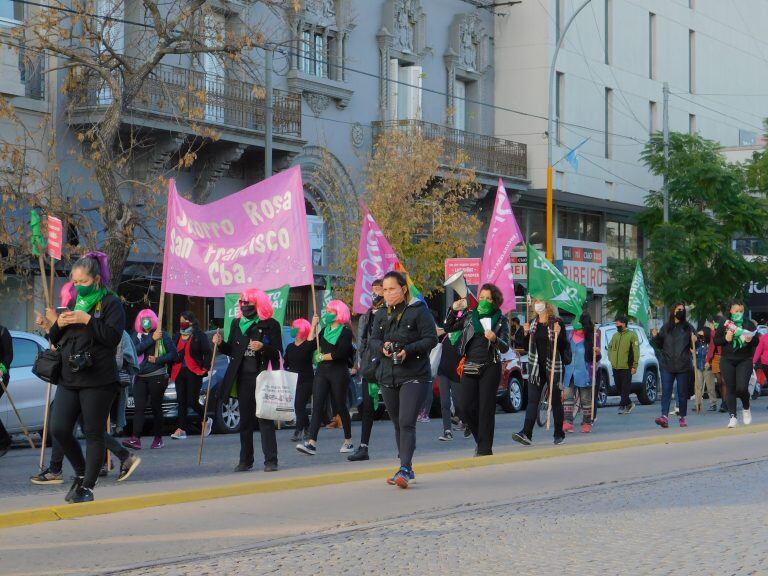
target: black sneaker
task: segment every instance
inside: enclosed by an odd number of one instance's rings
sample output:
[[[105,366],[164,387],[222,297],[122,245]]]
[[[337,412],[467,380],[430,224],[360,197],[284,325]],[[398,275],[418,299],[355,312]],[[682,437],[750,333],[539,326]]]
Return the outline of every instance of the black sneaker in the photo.
[[[36,475],[29,478],[32,484],[39,485],[53,485],[64,484],[63,475],[61,471],[57,472],[51,471],[50,468],[47,468]]]
[[[559,436],[554,438],[554,444],[557,445],[564,443],[565,439],[565,437],[563,436],[561,437]]]
[[[467,439],[471,437],[472,435],[472,433],[468,426],[465,426],[463,434],[464,434],[464,438]]]
[[[268,463],[264,465],[264,472],[274,472],[278,471],[278,464],[276,463]]]
[[[65,502],[72,502],[73,499],[78,488],[82,487],[83,477],[81,476],[73,477],[73,481],[71,486],[65,498]]]
[[[317,450],[316,446],[307,441],[307,442],[296,444],[296,449],[300,452],[309,455],[315,455]]]
[[[708,411],[713,411],[714,413],[718,409],[716,404],[714,405],[710,405],[710,408],[709,406]]]
[[[248,464],[240,462],[233,470],[235,472],[246,472],[252,470],[253,466],[253,464]]]
[[[300,428],[296,428],[293,435],[291,436],[290,441],[293,442],[301,442],[303,439],[303,429]]]
[[[729,411],[725,402],[722,402],[719,411],[721,413],[726,413]]]
[[[368,446],[359,446],[355,452],[347,457],[348,461],[365,461],[369,460]]]
[[[131,454],[126,459],[121,462],[120,471],[117,481],[120,482],[128,479],[129,476],[134,472],[141,462],[141,460],[138,456]]]
[[[523,431],[513,434],[512,439],[517,442],[523,445],[528,446],[532,445],[532,441]]]
[[[81,485],[77,487],[77,488],[70,502],[71,503],[79,503],[92,502],[94,501],[94,497],[92,489],[86,488]]]

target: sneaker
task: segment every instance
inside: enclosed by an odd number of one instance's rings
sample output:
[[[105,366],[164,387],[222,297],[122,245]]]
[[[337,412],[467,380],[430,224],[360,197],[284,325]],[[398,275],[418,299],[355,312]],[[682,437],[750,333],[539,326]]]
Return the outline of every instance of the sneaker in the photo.
[[[453,435],[451,430],[445,430],[443,434],[437,438],[440,441],[452,441],[453,439]]]
[[[137,469],[141,462],[141,458],[132,454],[120,462],[120,471],[118,476],[117,481],[120,482],[127,480],[133,473]]]
[[[172,439],[181,440],[187,439],[187,435],[185,431],[179,428],[176,429],[176,430],[171,436]]]
[[[354,452],[354,445],[351,443],[344,442],[342,446],[339,451],[341,453],[350,453]]]
[[[685,417],[681,417],[679,420],[679,427],[683,428],[686,427],[687,427],[687,422]]]
[[[679,408],[680,407],[676,406],[673,412],[675,416],[679,416]]]
[[[77,476],[72,478],[73,482],[68,492],[65,497],[65,502],[71,502],[78,488],[82,487],[83,477],[81,476]]]
[[[162,437],[158,436],[153,439],[153,441],[151,445],[151,449],[160,449],[164,447],[164,443]]]
[[[572,424],[568,422],[564,422],[563,425],[563,431],[568,433],[572,433],[574,430],[574,428]]]
[[[563,444],[565,440],[565,436],[557,436],[555,437],[554,438],[554,444],[557,445]]]
[[[625,411],[624,414],[627,415],[631,413],[635,407],[635,404],[632,402],[631,401],[629,405],[625,407]]]
[[[663,428],[668,428],[669,424],[668,422],[668,418],[665,416],[661,416],[655,419],[655,423],[659,426]]]
[[[266,463],[264,466],[264,472],[274,472],[278,471],[279,468],[277,463]]]
[[[51,468],[47,468],[37,475],[30,477],[30,482],[36,485],[54,485],[63,484],[63,476],[62,472],[54,472],[49,469]]]
[[[719,411],[721,413],[727,413],[728,410],[727,405],[725,401],[724,400],[721,404]]]
[[[425,411],[423,411],[419,413],[417,420],[420,423],[429,423],[430,421],[429,414]]]
[[[708,411],[712,411],[714,412],[718,410],[717,405],[715,404],[710,406],[708,410]]]
[[[592,425],[588,423],[583,423],[580,430],[581,433],[590,433],[592,428]]]
[[[738,424],[738,421],[735,415],[732,415],[729,420],[729,422],[727,428],[736,428]]]
[[[142,448],[141,442],[140,438],[136,437],[137,436],[132,436],[132,437],[122,442],[122,446],[135,450],[141,450]]]
[[[471,437],[472,435],[472,433],[469,427],[465,425],[465,427],[463,433],[464,438],[467,439]]]
[[[300,443],[295,446],[298,451],[308,455],[315,455],[317,450],[316,446],[308,442],[303,442],[305,443]]]
[[[618,413],[618,415],[624,415],[628,412],[626,412],[626,407],[622,406],[619,406]]]
[[[749,409],[744,409],[742,412],[742,420],[744,425],[750,425],[752,421],[751,410]]]
[[[76,489],[70,502],[74,504],[78,503],[93,502],[94,498],[92,489],[86,488],[81,485],[76,488]]]
[[[342,424],[340,416],[335,416],[331,421],[326,427],[326,429],[337,429],[342,427]]]
[[[410,477],[411,472],[407,467],[403,466],[397,471],[393,477],[387,480],[387,483],[391,485],[395,485],[403,489],[408,488]]]
[[[521,444],[529,447],[532,443],[531,439],[523,432],[523,431],[513,434],[512,439],[517,442]]]
[[[296,428],[293,435],[291,436],[290,441],[293,442],[301,442],[303,439],[303,429],[300,428]]]
[[[253,466],[253,464],[249,464],[241,462],[234,468],[233,472],[246,472],[252,470]]]
[[[105,461],[105,463],[100,470],[99,475],[99,477],[104,477],[108,476],[109,471],[109,467],[108,466]]]
[[[369,460],[368,446],[359,446],[355,452],[351,455],[347,457],[348,461],[365,461]]]
[[[206,419],[206,420],[204,436],[207,437],[211,435],[212,431],[213,421],[210,417]]]

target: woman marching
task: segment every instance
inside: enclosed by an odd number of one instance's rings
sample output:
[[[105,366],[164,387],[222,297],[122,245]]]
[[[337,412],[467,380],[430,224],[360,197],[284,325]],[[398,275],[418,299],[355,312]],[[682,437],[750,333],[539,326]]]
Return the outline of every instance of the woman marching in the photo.
[[[309,438],[309,417],[307,413],[307,404],[312,396],[312,389],[314,377],[313,358],[316,348],[315,343],[311,338],[311,325],[306,319],[300,318],[291,323],[291,334],[295,341],[287,345],[284,358],[284,369],[298,374],[298,378],[295,397],[296,426],[294,434],[291,438],[291,442],[298,442]]]
[[[741,398],[742,406],[742,420],[744,425],[751,425],[750,396],[748,388],[753,368],[752,359],[758,343],[755,333],[757,327],[753,321],[745,319],[745,308],[741,302],[733,302],[729,308],[730,318],[719,325],[714,338],[714,345],[723,347],[720,368],[725,383],[727,408],[730,416],[727,428],[734,428],[738,425],[737,412],[737,398]]]
[[[330,395],[333,406],[341,418],[344,435],[344,441],[339,451],[343,453],[352,453],[354,449],[351,437],[351,420],[346,400],[352,362],[354,357],[353,334],[348,325],[350,321],[350,310],[341,300],[331,300],[327,305],[323,316],[324,326],[320,334],[320,351],[316,353],[317,367],[315,374],[312,393],[313,397],[312,414],[309,432],[309,439],[305,442],[297,444],[296,449],[300,452],[310,455],[316,454],[318,434],[326,401]],[[313,319],[313,328],[317,329],[319,320],[316,315]]]
[[[533,299],[533,305],[536,315],[531,323],[524,326],[525,333],[529,336],[528,356],[529,360],[528,399],[523,430],[512,435],[514,440],[527,446],[532,444],[532,436],[537,417],[540,398],[545,386],[553,380],[554,388],[551,395],[552,403],[551,409],[554,417],[554,444],[561,444],[565,438],[563,430],[564,416],[562,397],[563,375],[563,365],[562,360],[568,346],[568,340],[564,337],[565,327],[562,320],[556,316],[552,305],[541,300]],[[553,354],[555,341],[557,345],[553,365]],[[549,378],[554,371],[554,379]]]
[[[152,449],[159,449],[163,447],[162,433],[163,417],[162,403],[168,383],[169,368],[177,359],[177,354],[171,338],[168,334],[159,330],[158,319],[155,313],[148,308],[139,312],[134,324],[135,332],[133,339],[139,362],[139,374],[134,378],[133,391],[135,407],[132,425],[132,437],[122,442],[123,446],[137,450],[142,449],[141,437],[144,424],[147,399],[149,399],[153,417],[153,436]]]
[[[206,437],[211,434],[213,420],[203,413],[205,408],[199,401],[203,378],[208,371],[211,360],[211,347],[207,336],[200,328],[195,315],[190,311],[186,311],[181,314],[179,324],[179,334],[175,335],[173,344],[177,354],[177,358],[171,370],[171,379],[175,384],[178,407],[178,428],[171,437],[175,439],[186,439],[188,409],[191,408],[198,414],[200,426],[204,426],[203,432]]]
[[[501,366],[500,355],[509,351],[509,321],[501,312],[503,296],[500,290],[493,284],[484,284],[479,291],[477,308],[459,317],[452,306],[445,323],[446,331],[450,333],[460,331],[459,354],[464,360],[459,389],[460,411],[476,442],[475,456],[488,456],[493,454],[492,450],[495,426],[496,396],[501,375]]]
[[[239,302],[241,317],[233,323],[226,342],[218,332],[213,337],[213,343],[219,346],[220,351],[231,358],[222,383],[220,394],[221,398],[238,397],[240,412],[240,451],[239,462],[233,471],[242,472],[251,470],[254,462],[253,435],[256,417],[256,405],[255,401],[256,381],[259,374],[270,365],[278,369],[282,347],[281,327],[273,317],[273,308],[268,295],[259,289],[251,288],[242,293]],[[278,471],[278,457],[274,421],[259,418],[259,427],[264,458],[264,472]]]
[[[572,326],[573,330],[568,334],[568,339],[572,352],[572,362],[565,369],[564,383],[565,387],[564,417],[565,415],[564,431],[569,433],[574,431],[574,409],[577,401],[582,413],[582,424],[580,432],[585,433],[590,433],[596,414],[596,406],[593,401],[592,394],[592,367],[593,361],[600,361],[601,356],[599,348],[599,342],[595,344],[595,326],[588,313],[582,313],[579,319],[574,319]]]
[[[125,326],[125,315],[121,299],[107,290],[109,271],[106,254],[93,252],[77,260],[71,268],[71,278],[78,294],[72,311],[66,311],[56,317],[55,311],[48,309],[46,315],[52,323],[49,334],[51,343],[59,349],[62,360],[61,371],[52,413],[52,432],[75,471],[74,481],[65,499],[74,503],[94,501],[93,490],[105,457],[105,430],[111,406],[119,390],[119,383],[116,354]],[[74,435],[75,423],[82,414],[83,431],[86,439],[86,457]]]

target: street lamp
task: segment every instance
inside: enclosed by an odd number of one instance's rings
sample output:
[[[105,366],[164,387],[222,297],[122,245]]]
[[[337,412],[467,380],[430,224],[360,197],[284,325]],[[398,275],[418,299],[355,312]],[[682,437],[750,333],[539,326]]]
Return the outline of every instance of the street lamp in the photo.
[[[554,135],[553,122],[553,111],[555,106],[554,99],[555,89],[554,85],[556,69],[555,69],[557,57],[564,42],[565,35],[576,17],[592,0],[585,0],[568,19],[559,38],[559,40],[555,48],[550,69],[549,81],[548,134],[547,188],[546,201],[546,255],[548,260],[553,261],[553,139]]]

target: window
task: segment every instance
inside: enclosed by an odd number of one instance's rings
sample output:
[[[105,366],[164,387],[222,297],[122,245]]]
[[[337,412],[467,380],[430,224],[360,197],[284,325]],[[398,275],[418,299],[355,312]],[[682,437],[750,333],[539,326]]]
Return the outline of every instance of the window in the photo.
[[[640,238],[638,227],[631,223],[612,221],[608,221],[605,226],[606,232],[606,242],[608,246],[608,257],[615,259],[636,259],[639,255]]]
[[[596,242],[600,242],[600,215],[566,211],[558,211],[558,227],[557,236],[566,239]]]
[[[299,67],[302,72],[306,74],[323,78],[331,78],[330,69],[332,38],[328,37],[324,31],[303,30],[301,34],[299,61]]]
[[[223,63],[219,55],[210,53],[203,53],[202,62],[205,74],[206,93],[205,114],[205,120],[216,123],[223,123],[225,119],[224,95],[226,88],[225,71]],[[207,47],[217,46],[222,43],[225,26],[225,18],[223,14],[213,13],[205,15],[205,43]]]
[[[391,59],[389,71],[390,83],[389,81],[390,108],[389,112],[391,120],[421,119],[422,71],[421,66],[409,65],[402,65],[398,59]]]
[[[555,106],[556,116],[555,121],[556,125],[555,144],[561,146],[562,136],[561,122],[564,115],[564,101],[565,79],[564,73],[558,72],[556,74],[556,83]]]
[[[456,129],[464,131],[467,130],[467,111],[466,100],[467,86],[466,82],[460,80],[456,80],[454,88],[454,125]]]
[[[312,204],[305,199],[305,208],[307,216],[307,227],[309,234],[309,243],[313,266],[320,267],[327,266],[325,255],[326,233],[326,229],[324,219],[317,212]]]
[[[615,183],[611,181],[605,181],[606,198],[609,200],[613,201],[615,197]]]
[[[650,100],[649,105],[649,136],[651,136],[658,131],[658,107],[656,102]]]
[[[649,58],[649,78],[655,80],[657,76],[656,66],[657,58],[657,42],[656,19],[656,15],[653,13],[649,13],[649,28],[648,32],[649,44],[649,50],[648,54]]]
[[[604,11],[604,40],[605,46],[604,48],[605,64],[612,64],[612,55],[611,51],[613,35],[612,21],[613,19],[613,4],[612,0],[605,0]]]
[[[24,6],[22,3],[11,0],[4,0],[0,2],[0,21],[19,22],[24,20]]]
[[[13,347],[14,357],[12,365],[14,367],[29,367],[33,365],[38,353],[40,349],[38,345],[33,341],[25,338],[21,338],[13,337]]]
[[[689,60],[688,64],[689,72],[689,92],[694,94],[695,90],[695,64],[696,66],[695,57],[695,33],[693,30],[689,30]]]
[[[546,245],[546,215],[544,210],[529,209],[525,208],[525,229],[524,233],[528,242],[541,251]]]
[[[612,116],[611,111],[613,107],[613,90],[609,88],[605,88],[605,104],[604,135],[605,148],[604,152],[605,158],[612,158]]]
[[[566,180],[566,173],[563,171],[555,171],[555,180],[553,183],[553,187],[558,190],[565,190],[567,185]]]
[[[689,134],[694,135],[697,131],[697,126],[696,115],[694,114],[689,114]]]

